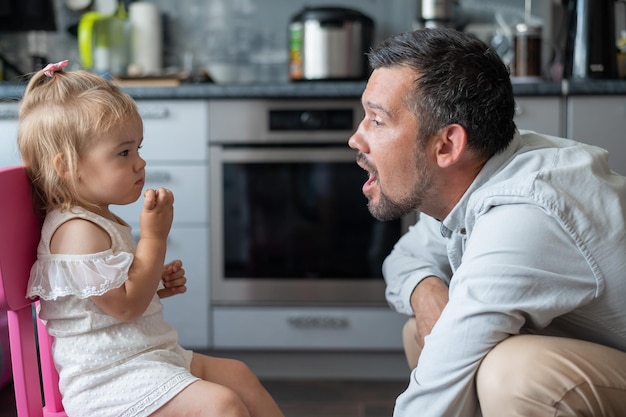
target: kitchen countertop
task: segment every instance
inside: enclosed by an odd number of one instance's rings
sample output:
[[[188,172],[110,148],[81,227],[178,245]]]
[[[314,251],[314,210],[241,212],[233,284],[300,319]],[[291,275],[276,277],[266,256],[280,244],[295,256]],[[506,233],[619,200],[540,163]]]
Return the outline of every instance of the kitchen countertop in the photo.
[[[217,99],[284,98],[289,99],[294,98],[359,98],[365,87],[365,81],[310,81],[306,82],[276,83],[272,84],[258,84],[220,85],[211,83],[189,84],[184,84],[174,87],[124,87],[124,90],[136,99]],[[514,82],[513,87],[516,96],[549,96],[572,95],[626,95],[626,80],[600,80],[570,81],[566,80],[562,82]],[[20,98],[26,85],[19,83],[0,82],[0,101],[11,101]]]

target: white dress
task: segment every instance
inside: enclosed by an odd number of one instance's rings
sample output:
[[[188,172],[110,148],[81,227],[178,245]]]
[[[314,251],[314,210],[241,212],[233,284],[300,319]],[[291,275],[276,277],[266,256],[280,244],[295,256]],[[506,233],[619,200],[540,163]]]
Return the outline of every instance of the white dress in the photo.
[[[126,281],[136,246],[129,226],[116,223],[81,208],[75,208],[70,212],[52,211],[46,216],[38,249],[38,259],[32,267],[27,296],[40,296],[40,316],[45,322],[49,333],[54,336],[53,355],[60,379],[59,384],[65,410],[69,417],[97,417],[148,416],[162,406],[188,385],[197,380],[189,371],[192,353],[178,345],[178,335],[174,328],[164,322],[162,315],[162,305],[156,293],[142,317],[130,322],[121,322],[103,312],[89,298],[119,287]],[[52,235],[60,225],[73,218],[83,218],[97,224],[109,233],[112,241],[112,249],[100,253],[85,255],[65,255],[51,254],[49,245]]]

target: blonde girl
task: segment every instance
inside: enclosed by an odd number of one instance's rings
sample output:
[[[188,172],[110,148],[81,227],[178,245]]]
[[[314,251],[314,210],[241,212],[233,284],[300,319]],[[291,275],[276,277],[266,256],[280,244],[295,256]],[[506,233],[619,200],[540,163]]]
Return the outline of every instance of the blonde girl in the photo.
[[[49,65],[33,76],[24,93],[19,115],[18,146],[33,184],[36,204],[45,217],[37,260],[31,271],[28,296],[41,298],[40,314],[54,340],[53,355],[60,377],[59,384],[66,412],[70,417],[143,416],[168,417],[200,416],[215,417],[282,417],[282,412],[248,367],[239,361],[211,357],[183,349],[179,344],[176,331],[163,320],[161,298],[184,293],[186,282],[182,262],[177,260],[165,265],[166,241],[173,219],[173,194],[164,188],[145,191],[138,243],[134,241],[129,225],[110,210],[109,206],[134,203],[142,195],[145,177],[145,163],[139,153],[143,139],[143,124],[134,101],[111,82],[85,71],[62,71],[68,61]]]

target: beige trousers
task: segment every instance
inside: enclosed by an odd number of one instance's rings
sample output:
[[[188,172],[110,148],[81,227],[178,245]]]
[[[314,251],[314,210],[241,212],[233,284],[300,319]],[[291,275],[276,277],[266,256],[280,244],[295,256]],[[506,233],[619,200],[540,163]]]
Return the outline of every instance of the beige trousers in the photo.
[[[484,359],[477,374],[476,384],[483,417],[626,417],[626,352],[593,343],[572,339],[543,336],[521,335],[509,338],[497,345]],[[417,328],[413,317],[404,325],[403,340],[408,363],[411,368],[416,367],[421,350],[417,342]]]

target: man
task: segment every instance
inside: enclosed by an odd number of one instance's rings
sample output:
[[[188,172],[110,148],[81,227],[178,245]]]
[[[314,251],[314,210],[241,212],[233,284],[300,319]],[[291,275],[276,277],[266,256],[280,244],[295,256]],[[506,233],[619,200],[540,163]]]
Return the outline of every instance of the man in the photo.
[[[406,391],[397,400],[394,416],[445,417],[490,416],[625,416],[626,408],[626,179],[609,170],[606,150],[532,132],[519,133],[513,121],[515,104],[508,70],[494,51],[472,36],[449,29],[426,29],[394,36],[377,47],[369,56],[373,71],[361,99],[366,114],[348,145],[358,151],[357,163],[370,174],[363,187],[371,213],[380,220],[396,218],[415,210],[420,212],[420,220],[399,242],[384,263],[387,300],[398,312],[413,316],[405,329],[405,343],[415,365]]]

